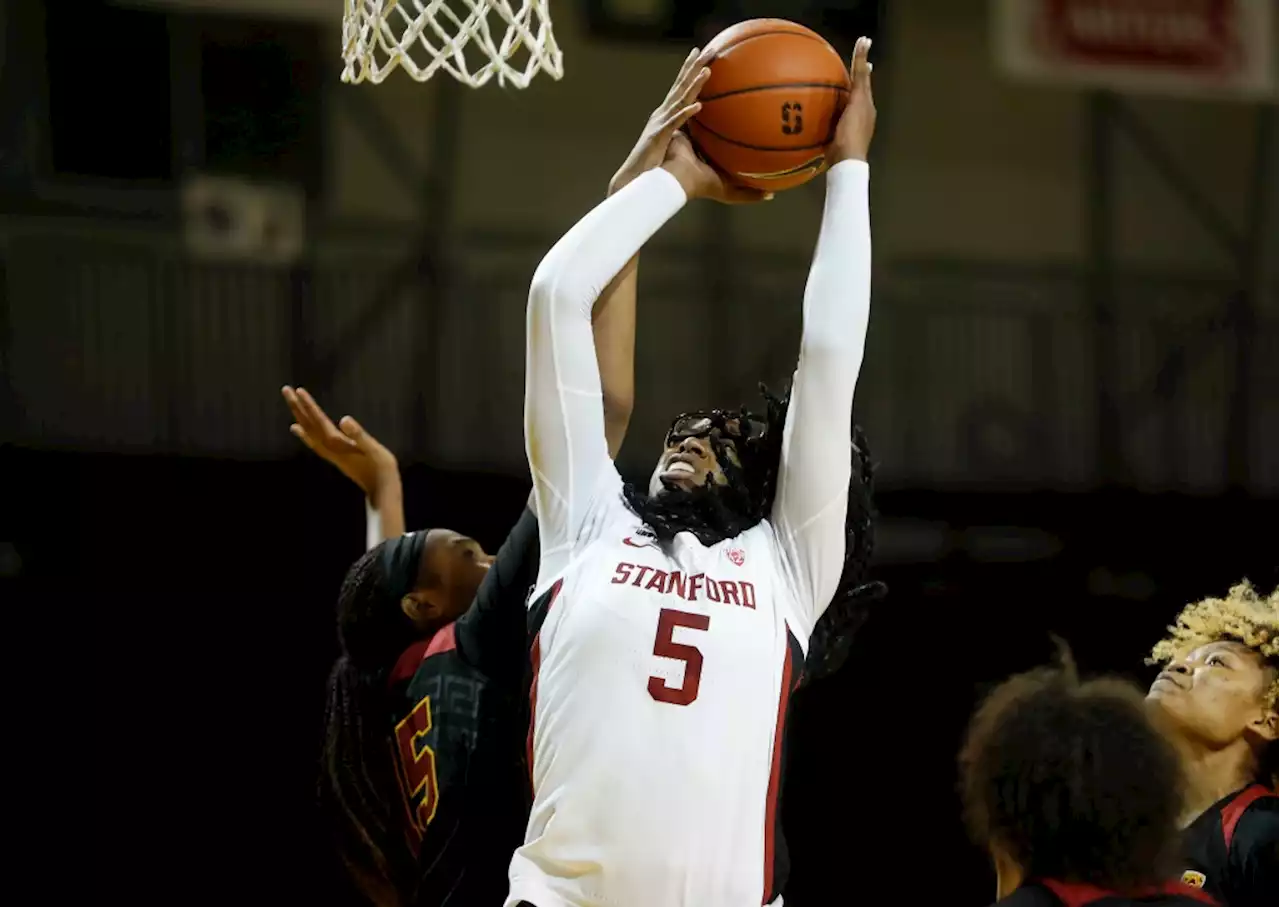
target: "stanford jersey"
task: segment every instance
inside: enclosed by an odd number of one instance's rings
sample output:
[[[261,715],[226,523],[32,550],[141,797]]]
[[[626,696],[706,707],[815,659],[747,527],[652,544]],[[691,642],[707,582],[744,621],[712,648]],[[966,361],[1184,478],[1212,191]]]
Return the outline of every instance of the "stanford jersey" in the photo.
[[[615,891],[625,894],[617,903],[741,905],[773,901],[782,735],[788,698],[800,675],[811,616],[795,591],[788,586],[772,527],[766,522],[732,540],[707,548],[686,532],[665,551],[644,540],[642,525],[624,505],[616,472],[579,558],[535,604],[533,723],[529,733],[536,799],[526,839],[511,868],[514,894],[537,905],[614,903]],[[542,878],[539,868],[546,863],[587,871],[568,880]]]
[[[784,432],[774,505],[769,518],[735,538],[706,547],[688,532],[660,547],[623,501],[621,480],[607,453],[591,324],[592,304],[615,274],[686,200],[678,181],[663,170],[650,171],[598,206],[556,244],[537,269],[530,293],[526,390],[526,441],[535,491],[543,555],[530,616],[535,630],[529,747],[534,800],[524,842],[511,860],[509,906],[525,901],[537,907],[736,907],[778,902],[777,801],[788,697],[800,678],[807,640],[842,575],[850,462],[851,409],[869,315],[870,250],[866,163],[847,161],[832,167],[818,249],[805,293],[801,351]]]
[[[1277,895],[1277,795],[1275,790],[1261,785],[1254,785],[1224,798],[1204,812],[1183,833],[1185,864],[1182,881],[1205,891],[1225,907],[1250,907],[1275,904]]]
[[[1175,883],[1139,895],[1123,895],[1087,884],[1044,880],[1025,884],[1008,897],[998,901],[995,907],[1202,907],[1215,904],[1213,899],[1195,888]]]
[[[402,796],[404,834],[418,855],[422,874],[414,903],[423,907],[461,907],[500,903],[506,892],[506,871],[513,849],[520,843],[528,810],[528,782],[521,755],[525,727],[522,688],[526,653],[525,604],[538,559],[536,520],[527,510],[505,541],[467,614],[407,651],[400,658],[391,677],[392,701],[399,704],[390,719]]]

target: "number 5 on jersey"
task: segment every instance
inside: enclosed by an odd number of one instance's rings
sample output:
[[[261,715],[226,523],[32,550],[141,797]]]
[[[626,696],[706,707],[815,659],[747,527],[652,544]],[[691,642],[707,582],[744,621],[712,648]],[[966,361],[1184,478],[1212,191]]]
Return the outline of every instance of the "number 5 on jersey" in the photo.
[[[709,615],[690,613],[672,609],[662,609],[659,614],[656,637],[653,651],[655,655],[684,662],[684,676],[680,687],[671,687],[663,677],[651,676],[648,681],[648,690],[652,698],[657,701],[685,707],[697,699],[699,689],[703,660],[702,652],[694,646],[675,642],[673,636],[675,629],[681,627],[702,631],[709,629]]]
[[[432,728],[430,697],[424,697],[406,717],[398,723],[395,729],[395,747],[405,805],[413,839],[418,843],[434,817],[438,800],[438,787],[434,752],[423,740]]]

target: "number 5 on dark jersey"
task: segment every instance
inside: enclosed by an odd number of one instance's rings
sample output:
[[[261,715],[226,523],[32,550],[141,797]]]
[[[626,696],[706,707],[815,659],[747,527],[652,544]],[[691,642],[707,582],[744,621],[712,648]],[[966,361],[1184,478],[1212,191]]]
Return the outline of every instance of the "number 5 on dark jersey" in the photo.
[[[435,814],[438,801],[438,788],[434,750],[425,744],[425,738],[432,727],[430,697],[424,697],[395,727],[395,750],[409,827],[414,831],[415,845],[419,844]]]

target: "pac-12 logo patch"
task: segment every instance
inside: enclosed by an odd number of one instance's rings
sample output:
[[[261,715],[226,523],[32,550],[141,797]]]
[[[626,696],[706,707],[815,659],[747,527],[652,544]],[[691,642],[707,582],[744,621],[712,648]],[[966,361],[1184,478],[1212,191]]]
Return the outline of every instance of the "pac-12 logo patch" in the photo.
[[[736,566],[741,567],[745,561],[745,555],[742,549],[736,547],[728,549],[727,554],[728,559]]]
[[[1205,874],[1194,870],[1186,870],[1182,875],[1181,879],[1182,883],[1191,887],[1198,889],[1203,889],[1207,880]]]

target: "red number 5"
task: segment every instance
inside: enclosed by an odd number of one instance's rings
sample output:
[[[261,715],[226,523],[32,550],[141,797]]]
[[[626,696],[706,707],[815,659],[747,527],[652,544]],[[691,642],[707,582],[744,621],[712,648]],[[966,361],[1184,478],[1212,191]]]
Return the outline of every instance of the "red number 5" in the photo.
[[[648,683],[648,691],[654,700],[686,707],[698,697],[703,658],[702,653],[694,646],[673,642],[673,632],[677,626],[704,631],[709,628],[709,616],[662,608],[660,612],[653,653],[658,656],[683,661],[685,665],[683,683],[678,687],[671,687],[662,677],[650,676]]]

